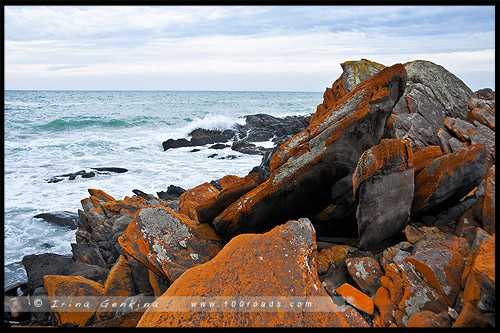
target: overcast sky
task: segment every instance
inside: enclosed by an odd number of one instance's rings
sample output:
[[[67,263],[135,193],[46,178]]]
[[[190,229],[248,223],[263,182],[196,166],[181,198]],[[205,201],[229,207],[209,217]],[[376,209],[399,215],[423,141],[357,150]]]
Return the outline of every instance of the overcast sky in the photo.
[[[443,7],[437,6],[421,7],[288,7],[254,6],[246,7],[140,7],[136,6],[122,7],[27,7],[5,7],[5,67],[6,89],[175,90],[247,90],[322,91],[340,75],[342,61],[366,58],[388,65],[419,59],[430,60],[443,66],[458,76],[474,90],[484,87],[494,87],[494,7]]]

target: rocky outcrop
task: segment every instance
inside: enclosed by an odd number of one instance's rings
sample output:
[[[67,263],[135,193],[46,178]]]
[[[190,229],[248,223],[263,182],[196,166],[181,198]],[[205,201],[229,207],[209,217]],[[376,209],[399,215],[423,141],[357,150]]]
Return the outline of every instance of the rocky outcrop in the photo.
[[[251,191],[241,197],[214,219],[213,224],[217,231],[225,237],[244,232],[263,230],[292,217],[317,213],[329,203],[329,190],[333,184],[353,171],[358,159],[362,152],[378,142],[383,133],[386,120],[402,92],[400,88],[404,85],[405,73],[402,65],[396,65],[382,71],[376,76],[360,85],[348,95],[344,96],[338,108],[327,114],[323,118],[310,123],[307,129],[295,135],[283,143],[278,151],[274,153],[270,163],[271,174],[268,179]]]
[[[172,306],[168,297],[201,295],[206,296],[223,296],[238,295],[239,297],[268,296],[320,297],[328,295],[321,287],[316,271],[316,263],[314,257],[316,248],[314,228],[307,219],[291,221],[264,234],[245,234],[234,238],[210,261],[187,271],[169,287],[166,293],[156,301],[156,306],[167,310]],[[305,311],[221,311],[175,311],[166,316],[156,310],[146,310],[137,326],[141,327],[255,327],[284,326],[317,327],[348,326],[344,313],[335,311],[336,305],[326,297],[324,307],[331,310],[323,312]]]
[[[414,170],[412,166],[412,151],[410,145],[405,141],[397,139],[387,139],[362,153],[352,177],[354,196],[358,198],[358,203],[356,215],[361,248],[373,248],[379,245],[383,241],[392,237],[402,230],[409,220],[414,190]],[[390,205],[391,209],[386,208]]]
[[[288,116],[281,118],[274,117],[266,114],[257,114],[245,116],[245,124],[241,124],[235,123],[232,129],[224,130],[198,128],[189,133],[190,141],[184,138],[178,139],[168,139],[162,143],[164,151],[170,149],[184,147],[201,146],[209,144],[217,144],[209,147],[212,149],[223,149],[227,147],[224,143],[232,141],[231,149],[245,154],[252,154],[264,155],[269,149],[253,144],[256,142],[262,142],[271,140],[276,143],[280,143],[290,136],[304,129],[308,124],[309,116]]]
[[[79,220],[78,214],[73,212],[65,211],[58,211],[54,212],[50,212],[38,214],[34,216],[34,218],[41,219],[51,224],[62,226],[74,230],[78,228]]]
[[[99,167],[97,168],[89,168],[94,171],[81,170],[77,172],[65,174],[58,175],[50,178],[46,181],[49,183],[56,183],[64,180],[65,177],[68,180],[75,180],[79,176],[82,178],[92,178],[98,175],[108,175],[112,173],[124,173],[128,171],[128,170],[124,168],[110,167]]]

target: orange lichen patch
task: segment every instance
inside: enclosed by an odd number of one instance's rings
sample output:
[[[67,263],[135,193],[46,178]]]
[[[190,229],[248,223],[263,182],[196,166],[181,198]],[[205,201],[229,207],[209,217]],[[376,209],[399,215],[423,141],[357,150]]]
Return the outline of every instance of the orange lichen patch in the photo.
[[[197,213],[198,221],[202,223],[209,223],[221,212],[231,204],[243,195],[254,189],[257,186],[263,181],[262,177],[256,173],[251,173],[241,179],[241,177],[233,178],[229,181],[224,181],[224,186],[222,183],[222,179],[226,178],[227,176],[221,179],[222,190],[217,195],[203,203],[200,203],[196,209]],[[230,177],[236,177],[235,175]]]
[[[482,294],[486,291],[491,292],[491,287],[486,289],[486,286],[493,286],[494,291],[495,279],[495,235],[492,236],[484,240],[479,248],[476,256],[473,262],[471,271],[467,279],[464,291],[464,303],[468,302],[473,304],[477,304],[481,298]]]
[[[358,163],[352,177],[353,189],[353,193],[355,194],[360,184],[367,179],[381,172],[396,172],[403,171],[412,167],[412,150],[409,142],[405,140],[395,139],[382,139],[379,144],[365,151],[358,160]]]
[[[495,233],[495,164],[489,170],[485,179],[484,184],[484,197],[482,201],[481,208],[481,221],[484,229],[491,234]]]
[[[121,255],[115,264],[111,269],[105,282],[104,287],[104,295],[111,296],[131,296],[135,294],[134,285],[131,273],[131,270],[125,257]]]
[[[252,327],[299,326],[306,327],[315,326],[340,327],[349,325],[345,315],[339,311],[320,283],[314,258],[316,250],[315,233],[312,225],[306,218],[281,225],[264,234],[246,234],[235,237],[211,260],[188,270],[173,283],[168,289],[144,314],[139,322],[137,327]],[[244,311],[240,312],[228,311],[181,311],[168,301],[175,296],[194,296],[213,297],[234,296],[247,297],[258,296],[285,297],[289,296],[304,297],[321,297],[325,312],[303,311]],[[161,313],[153,307],[166,309]]]
[[[400,94],[406,78],[406,71],[402,65],[398,64],[383,70],[372,78],[362,83],[355,89],[340,99],[334,108],[316,121],[311,121],[308,127],[303,131],[298,133],[282,144],[271,160],[271,174],[268,179],[230,205],[214,219],[213,224],[218,232],[233,235],[245,229],[244,225],[252,230],[262,225],[267,217],[265,213],[276,200],[281,205],[293,205],[295,209],[301,210],[294,202],[300,194],[292,190],[311,180],[307,176],[313,173],[319,173],[328,181],[327,174],[335,173],[333,164],[336,156],[336,150],[341,144],[339,139],[359,130],[361,124],[377,122],[369,126],[379,126],[384,124],[390,113],[391,106],[380,108],[372,105],[388,100],[395,102]],[[368,136],[356,141],[356,145],[372,145],[372,141],[378,141],[379,137],[373,132]],[[316,181],[327,186],[328,182]],[[319,206],[322,202],[313,203]],[[362,152],[353,152],[357,154]]]
[[[96,197],[99,201],[104,202],[111,201],[115,201],[115,199],[110,195],[99,189],[88,189],[89,194],[94,197]]]
[[[440,146],[427,146],[422,148],[413,150],[413,166],[415,170],[415,173],[417,173],[431,163],[435,159],[443,155],[442,150]]]
[[[422,311],[413,314],[407,321],[407,327],[450,327],[450,322],[447,313],[443,313],[437,314],[431,311]]]
[[[444,122],[444,126],[450,131],[459,139],[464,142],[470,142],[471,138],[478,133],[474,125],[467,123],[455,118],[445,117]]]
[[[373,322],[373,327],[387,327],[393,324],[393,318],[392,314],[395,306],[391,300],[389,292],[386,288],[380,287],[376,292],[373,298],[374,305],[378,312],[375,316]]]
[[[476,163],[481,163],[485,158],[486,151],[484,145],[480,144],[472,144],[455,153],[447,154],[436,159],[429,165],[422,170],[416,177],[415,182],[415,191],[413,207],[413,211],[417,211],[427,206],[429,200],[439,187],[440,186],[455,173],[464,173],[464,169]]]
[[[495,117],[494,113],[488,112],[488,110],[485,110],[481,108],[474,108],[468,112],[468,119],[471,123],[475,120],[487,126],[494,131],[495,131]]]
[[[366,320],[357,310],[352,307],[348,305],[344,305],[343,307],[342,305],[343,311],[343,312],[349,324],[349,327],[370,327],[370,325]]]
[[[198,219],[196,208],[201,205],[217,197],[219,190],[213,185],[207,182],[201,184],[182,193],[179,199],[179,213],[184,214],[195,221],[199,220]]]
[[[127,215],[133,218],[138,209],[148,206],[144,198],[137,196],[129,197],[127,196],[120,200],[105,202],[102,206],[105,212],[110,212],[116,214]]]
[[[157,297],[161,296],[164,292],[165,291],[164,288],[162,288],[160,280],[160,278],[155,274],[151,271],[148,271],[148,279],[153,291],[154,295]]]
[[[374,305],[372,300],[369,296],[347,283],[343,283],[340,287],[336,288],[336,293],[343,297],[348,303],[352,305],[359,310],[372,315],[374,311]]]
[[[233,186],[243,179],[241,177],[234,175],[227,175],[218,180],[218,182],[222,188],[223,189]]]
[[[104,289],[102,285],[94,281],[78,276],[45,275],[44,278],[44,285],[50,300],[52,296],[56,300],[58,296],[75,297],[96,296],[102,296]],[[94,301],[89,304],[96,305],[91,308],[80,307],[74,312],[67,312],[67,308],[60,311],[54,310],[53,312],[56,318],[57,323],[59,326],[68,325],[85,326],[88,321],[92,318],[97,306],[96,302]]]
[[[492,323],[495,319],[495,314],[488,314],[488,316],[481,312],[475,305],[469,303],[465,303],[463,307],[459,315],[459,316],[453,324],[452,327],[472,327],[476,328],[485,327],[492,327]]]
[[[331,264],[338,265],[344,262],[347,256],[354,248],[350,247],[346,245],[334,245],[327,248],[320,250],[316,258],[318,265],[318,273],[323,274],[327,272]]]

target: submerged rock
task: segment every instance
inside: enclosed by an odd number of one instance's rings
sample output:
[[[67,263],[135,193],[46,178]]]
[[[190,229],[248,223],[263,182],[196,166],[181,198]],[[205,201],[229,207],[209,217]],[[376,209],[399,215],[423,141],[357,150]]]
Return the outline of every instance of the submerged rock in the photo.
[[[348,322],[344,313],[337,310],[334,303],[320,284],[316,270],[314,255],[316,249],[314,228],[306,218],[298,221],[290,221],[264,234],[246,234],[233,238],[212,260],[192,268],[179,277],[153,305],[165,309],[164,313],[151,309],[146,311],[139,322],[137,327],[271,327],[275,326],[322,327],[336,327],[347,326]],[[327,310],[323,313],[305,310],[275,311],[271,309],[251,311],[169,311],[171,305],[173,310],[178,309],[168,301],[170,296],[201,296],[208,297],[229,296],[250,297],[269,296],[282,297],[286,296],[305,297],[320,297]]]
[[[75,180],[79,176],[82,178],[92,178],[98,175],[103,174],[108,175],[111,173],[124,173],[128,171],[128,170],[124,168],[110,167],[99,167],[95,168],[90,168],[96,172],[92,171],[81,170],[77,172],[64,174],[55,176],[47,180],[48,183],[56,183],[62,181],[66,178],[69,180]]]
[[[73,230],[78,229],[79,219],[78,214],[73,212],[65,211],[57,211],[55,212],[50,212],[38,214],[33,217],[35,218],[42,219],[48,223],[57,225],[67,227]]]

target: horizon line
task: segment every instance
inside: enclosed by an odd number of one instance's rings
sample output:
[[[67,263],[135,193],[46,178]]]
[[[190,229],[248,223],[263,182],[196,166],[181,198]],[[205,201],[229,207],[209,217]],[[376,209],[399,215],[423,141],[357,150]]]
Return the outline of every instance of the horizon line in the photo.
[[[68,92],[72,91],[85,92],[257,92],[255,93],[262,92],[266,93],[267,92],[271,93],[275,92],[292,93],[324,93],[321,91],[307,91],[285,90],[186,90],[164,89],[4,89],[4,91],[36,91],[59,92]]]

